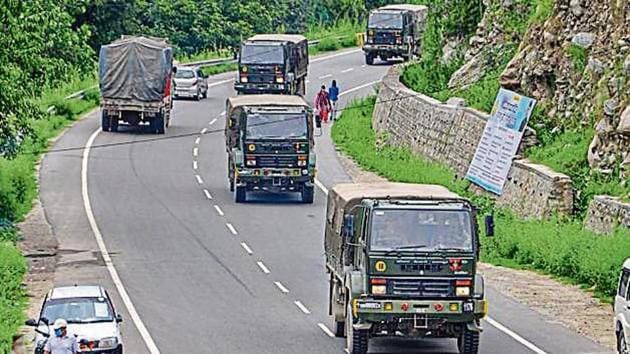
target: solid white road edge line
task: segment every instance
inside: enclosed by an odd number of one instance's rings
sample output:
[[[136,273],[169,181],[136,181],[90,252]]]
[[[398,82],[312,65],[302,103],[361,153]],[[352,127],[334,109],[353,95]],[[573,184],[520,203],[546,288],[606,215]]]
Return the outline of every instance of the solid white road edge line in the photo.
[[[226,226],[233,235],[237,235],[238,233],[235,228],[231,223],[226,223]]]
[[[268,274],[270,273],[270,270],[266,267],[262,261],[257,261],[256,263],[263,273]]]
[[[223,211],[222,210],[219,205],[214,205],[214,207],[217,212],[220,216],[224,216],[225,215]]]
[[[101,233],[99,229],[91,207],[91,203],[89,197],[87,175],[89,156],[92,144],[101,130],[100,127],[90,136],[85,146],[82,159],[81,178],[81,186],[84,208],[92,231],[107,269],[118,292],[131,317],[134,324],[151,354],[159,354],[160,352],[151,336],[140,317],[117,272],[106,247]]]
[[[195,177],[197,181],[199,184],[203,184],[203,181],[200,175],[195,175]]]
[[[334,334],[326,325],[322,323],[317,323],[318,327],[328,336],[332,338],[336,337],[335,336]]]
[[[282,293],[289,293],[289,291],[283,284],[278,281],[275,281],[274,283]]]
[[[251,255],[253,254],[253,250],[244,242],[242,242],[241,245],[244,250],[249,254],[247,255]]]
[[[488,316],[484,320],[497,329],[511,337],[513,339],[529,349],[535,353],[540,354],[547,354],[547,353],[522,337],[495,320]]]
[[[207,189],[205,189],[203,190],[206,197],[206,198],[210,200],[213,199],[211,194],[210,193]]]
[[[296,300],[294,303],[304,314],[311,314],[310,310],[307,308],[301,302]]]

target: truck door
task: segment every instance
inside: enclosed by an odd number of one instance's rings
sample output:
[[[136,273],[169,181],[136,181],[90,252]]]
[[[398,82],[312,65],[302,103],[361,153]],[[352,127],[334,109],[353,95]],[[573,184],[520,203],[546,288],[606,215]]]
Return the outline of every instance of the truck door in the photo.
[[[354,256],[354,263],[358,269],[367,269],[366,258],[366,251],[367,239],[366,234],[367,226],[366,228],[367,219],[364,208],[357,208],[358,211],[355,224],[356,225],[355,242],[360,246],[356,246]]]

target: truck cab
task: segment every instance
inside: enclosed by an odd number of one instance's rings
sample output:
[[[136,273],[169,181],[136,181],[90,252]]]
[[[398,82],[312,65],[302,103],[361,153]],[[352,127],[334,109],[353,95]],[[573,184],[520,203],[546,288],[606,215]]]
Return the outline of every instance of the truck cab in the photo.
[[[325,247],[328,270],[330,274],[330,314],[334,316],[336,334],[347,338],[348,351],[352,354],[367,353],[369,338],[391,336],[417,338],[428,337],[457,338],[460,353],[477,353],[481,328],[480,321],[487,313],[483,276],[477,272],[479,240],[475,209],[470,202],[440,186],[387,183],[369,184],[343,184],[335,186],[329,196]]]
[[[250,38],[241,45],[235,89],[239,94],[272,93],[305,95],[306,79],[308,64],[308,44],[305,37],[298,35],[268,35],[257,35]]]
[[[315,166],[316,160],[314,146],[312,110],[304,99],[298,96],[282,95],[250,95],[230,98],[227,103],[226,136],[226,147],[228,155],[228,175],[230,190],[234,192],[236,202],[246,202],[246,193],[254,191],[279,192],[300,192],[303,203],[313,203],[314,193]]]
[[[366,39],[363,49],[366,59],[367,65],[372,65],[377,57],[384,61],[394,57],[400,57],[407,61],[420,54],[420,42],[428,9],[426,6],[400,4],[402,5],[390,5],[379,8],[372,11],[369,16],[366,32]]]

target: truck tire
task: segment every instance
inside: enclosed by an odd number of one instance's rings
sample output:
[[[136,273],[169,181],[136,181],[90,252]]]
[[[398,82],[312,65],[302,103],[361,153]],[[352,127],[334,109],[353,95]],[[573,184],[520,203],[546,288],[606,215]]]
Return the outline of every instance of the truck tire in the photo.
[[[106,112],[102,112],[102,119],[101,123],[102,131],[110,131],[110,119]]]
[[[203,95],[202,95],[204,99],[206,99],[208,95],[208,89],[206,89],[203,93]]]
[[[372,54],[366,54],[365,56],[366,64],[369,65],[373,65],[374,63],[374,55]]]
[[[345,321],[334,321],[335,337],[341,338],[345,337]]]
[[[234,191],[235,189],[234,194],[235,202],[238,203],[242,203],[246,201],[246,187],[242,186],[235,186]]]
[[[306,94],[306,80],[305,78],[301,78],[299,84],[299,95],[301,96],[305,96]]]
[[[233,179],[231,177],[229,180],[229,188],[230,192],[234,192],[235,188],[235,183]]]
[[[479,348],[479,342],[480,336],[479,332],[472,331],[465,329],[458,339],[458,346],[460,354],[478,354]]]
[[[161,110],[151,121],[150,126],[151,130],[157,134],[164,134],[165,132],[165,113]]]
[[[314,188],[313,186],[309,186],[303,185],[301,193],[302,203],[307,204],[312,204],[314,200]]]
[[[349,354],[367,354],[368,350],[368,346],[369,334],[367,330],[353,330],[352,310],[348,302],[346,313],[346,322],[345,320],[347,350]]]

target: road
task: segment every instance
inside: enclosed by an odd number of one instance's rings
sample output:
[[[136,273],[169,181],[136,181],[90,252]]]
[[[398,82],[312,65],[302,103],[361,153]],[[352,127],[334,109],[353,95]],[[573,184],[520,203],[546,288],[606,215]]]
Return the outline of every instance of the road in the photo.
[[[319,179],[323,188],[317,190],[314,205],[300,205],[297,196],[256,195],[249,204],[235,204],[227,185],[223,133],[225,101],[233,93],[230,73],[210,78],[209,99],[198,102],[181,100],[175,103],[172,125],[164,138],[125,129],[118,133],[98,133],[99,121],[97,112],[76,124],[59,139],[43,160],[40,177],[41,198],[46,214],[60,243],[61,264],[56,277],[56,284],[99,283],[108,287],[123,318],[126,353],[343,353],[345,341],[330,336],[331,320],[327,315],[327,278],[324,270],[323,235],[326,188],[349,179],[337,160],[329,136],[329,125],[317,140]],[[551,322],[490,287],[491,322],[485,322],[481,353],[605,353],[606,349]],[[320,84],[336,78],[342,90],[341,107],[352,99],[373,93],[372,85],[389,69],[386,65],[364,66],[361,52],[354,50],[321,57],[311,62],[307,95],[310,101]],[[399,340],[380,340],[372,342],[371,353],[456,353],[455,341],[433,340],[414,342]],[[89,151],[66,149],[85,146],[89,142],[93,146]]]

